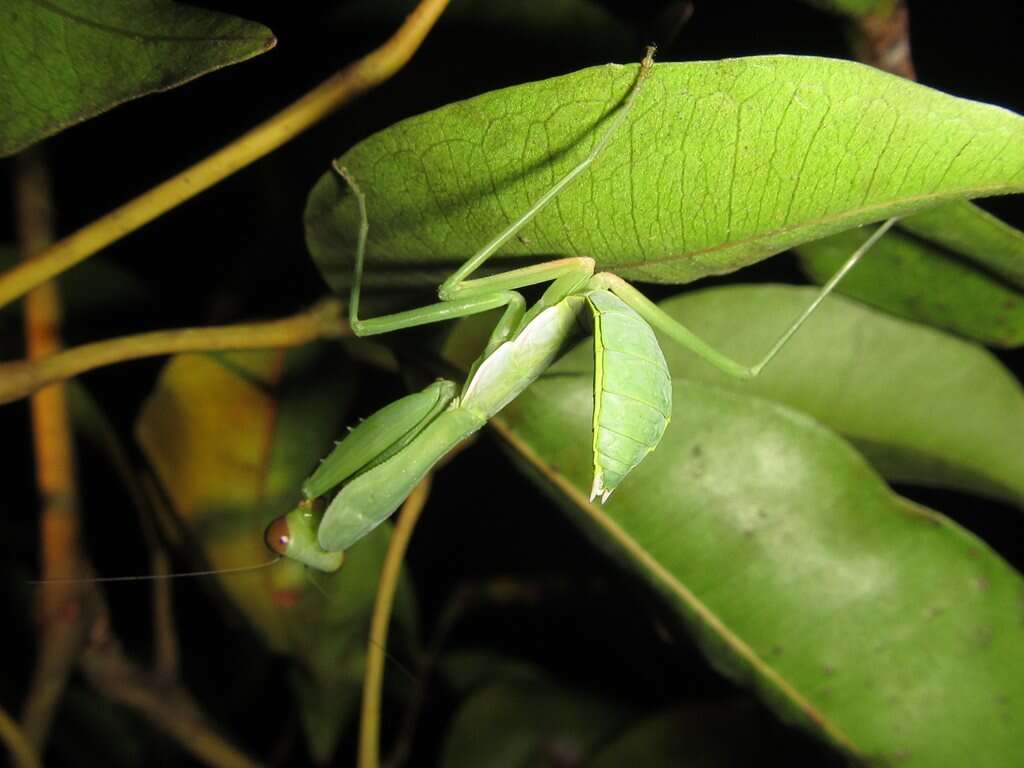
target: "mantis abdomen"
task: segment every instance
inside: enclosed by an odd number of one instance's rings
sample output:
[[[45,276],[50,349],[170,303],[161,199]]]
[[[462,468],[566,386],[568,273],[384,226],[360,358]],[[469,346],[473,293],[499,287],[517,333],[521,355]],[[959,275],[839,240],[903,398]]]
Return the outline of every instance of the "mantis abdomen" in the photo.
[[[595,356],[594,379],[593,446],[594,474],[590,499],[598,497],[604,502],[632,469],[636,467],[659,443],[667,427],[672,409],[672,382],[666,361],[652,329],[634,310],[608,290],[593,290],[586,295],[594,314],[594,340]]]

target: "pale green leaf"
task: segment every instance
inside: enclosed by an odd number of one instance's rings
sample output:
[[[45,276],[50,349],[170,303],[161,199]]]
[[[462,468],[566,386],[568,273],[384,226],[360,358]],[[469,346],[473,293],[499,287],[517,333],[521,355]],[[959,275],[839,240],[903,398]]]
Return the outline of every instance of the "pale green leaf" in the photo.
[[[712,383],[745,394],[768,398],[804,411],[854,442],[882,473],[892,481],[966,490],[1024,505],[1024,389],[988,350],[925,327],[893,318],[850,301],[831,296],[755,380],[743,382],[731,378],[666,339],[662,345],[674,378]],[[716,348],[745,363],[756,363],[815,296],[815,289],[768,285],[720,287],[679,296],[662,303],[665,310]],[[590,364],[585,350],[578,350],[572,358],[578,369]]]
[[[766,400],[692,382],[675,382],[673,420],[663,441],[604,507],[589,501],[592,378],[557,365],[491,423],[514,455],[559,501],[603,551],[611,553],[647,583],[692,633],[716,669],[756,693],[784,720],[804,726],[865,765],[933,768],[938,765],[1008,766],[1024,751],[1024,728],[1014,703],[1024,696],[1024,645],[1021,641],[1021,603],[1024,580],[981,541],[940,515],[897,497],[849,445],[805,415]]]
[[[896,214],[905,215],[957,199],[1020,191],[1024,185],[1024,119],[1003,109],[959,99],[852,62],[807,57],[771,56],[684,64],[656,63],[627,122],[594,164],[499,253],[512,258],[575,254],[595,257],[601,267],[637,279],[676,283],[731,271],[789,247]],[[634,81],[638,67],[609,65],[489,93],[405,120],[361,142],[339,158],[367,194],[370,219],[368,278],[389,284],[429,281],[486,243],[583,158]],[[313,188],[306,210],[307,241],[319,268],[336,290],[347,285],[357,228],[356,205],[344,182],[331,170]]]

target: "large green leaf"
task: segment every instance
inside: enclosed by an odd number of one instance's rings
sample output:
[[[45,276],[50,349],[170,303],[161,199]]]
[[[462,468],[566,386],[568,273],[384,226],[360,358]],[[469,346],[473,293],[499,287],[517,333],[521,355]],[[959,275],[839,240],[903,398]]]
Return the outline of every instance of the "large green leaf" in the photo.
[[[757,692],[780,717],[816,732],[838,748],[868,764],[933,767],[939,765],[1008,766],[1024,751],[1024,728],[1014,703],[1024,696],[1024,645],[1021,641],[1021,602],[1024,580],[982,542],[942,516],[897,497],[850,446],[810,418],[778,404],[699,383],[675,382],[673,420],[663,441],[604,507],[588,501],[590,481],[591,376],[556,366],[491,423],[514,455],[556,497],[600,547],[616,556],[662,596],[670,610],[690,628],[716,669]]]
[[[354,387],[350,372],[335,345],[319,344],[288,351],[276,350],[218,355],[180,355],[170,360],[136,422],[137,438],[178,513],[194,532],[213,568],[224,569],[252,565],[271,558],[262,536],[269,521],[291,508],[300,497],[299,486],[341,432]],[[311,751],[318,762],[326,762],[359,700],[369,618],[390,529],[385,525],[349,555],[340,573],[330,576],[309,574],[298,562],[286,561],[252,573],[229,574],[220,580],[223,588],[272,647],[298,662],[292,674]],[[397,611],[405,627],[411,624],[408,592],[402,592]]]
[[[594,256],[601,266],[632,278],[677,283],[736,269],[794,245],[896,214],[906,214],[958,199],[1018,191],[1024,186],[1024,118],[999,108],[958,99],[856,63],[810,57],[774,56],[655,66],[627,121],[596,163],[501,251],[506,256],[574,254]],[[523,211],[587,153],[636,77],[637,66],[610,65],[485,94],[403,121],[361,142],[339,158],[367,194],[370,217],[369,279],[391,283],[434,279],[439,265],[465,259]],[[337,173],[327,172],[312,190],[306,209],[307,243],[331,286],[341,289],[348,279],[357,226],[356,203]]]
[[[1003,347],[1015,347],[1024,344],[1024,296],[987,272],[928,242],[894,230],[884,236],[871,251],[843,280],[837,290],[895,315],[929,324],[988,345]],[[824,284],[871,234],[861,229],[841,233],[796,247],[804,271],[817,282]],[[1019,263],[1024,268],[1024,257]],[[943,206],[941,212],[951,207]]]
[[[124,102],[148,93],[169,89],[212,70],[250,58],[273,47],[276,41],[269,28],[249,21],[164,0],[5,0],[0,7],[0,156],[11,154],[42,138]]]
[[[1024,232],[1008,225],[970,202],[960,200],[921,212],[902,220],[898,226],[976,262],[991,272],[1019,288],[1024,288]]]
[[[838,297],[830,297],[755,381],[735,381],[665,338],[661,344],[674,377],[703,382],[778,401],[808,413],[853,441],[889,480],[973,491],[1020,505],[1024,503],[1024,389],[988,350],[926,327],[902,321]],[[772,285],[749,285],[707,289],[669,299],[660,306],[716,348],[743,362],[756,363],[815,296],[815,289]],[[590,359],[586,349],[578,349],[563,364],[589,371]]]

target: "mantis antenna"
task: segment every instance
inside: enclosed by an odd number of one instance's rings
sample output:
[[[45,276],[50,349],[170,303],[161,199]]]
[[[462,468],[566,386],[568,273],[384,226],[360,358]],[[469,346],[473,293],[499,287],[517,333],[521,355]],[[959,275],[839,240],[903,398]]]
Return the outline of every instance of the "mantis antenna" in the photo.
[[[152,581],[218,575],[247,573],[270,567],[281,561],[283,557],[279,556],[259,564],[223,569],[213,569],[153,575],[133,575],[109,577],[81,578],[65,578],[34,580],[29,580],[25,583],[34,585],[55,583],[72,584],[129,582],[140,581]]]

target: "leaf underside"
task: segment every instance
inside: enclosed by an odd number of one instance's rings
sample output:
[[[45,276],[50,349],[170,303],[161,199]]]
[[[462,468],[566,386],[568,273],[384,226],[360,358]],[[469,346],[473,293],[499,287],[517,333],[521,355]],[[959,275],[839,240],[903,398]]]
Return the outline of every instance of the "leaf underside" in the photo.
[[[1015,347],[1024,344],[1024,294],[1019,290],[943,248],[904,232],[894,231],[884,236],[837,287],[838,292],[884,310],[891,314],[931,325],[990,346]],[[803,269],[814,282],[824,284],[870,235],[865,229],[837,234],[819,241],[804,244],[796,248]]]
[[[756,380],[737,382],[665,338],[661,342],[674,379],[704,382],[746,395],[771,399],[807,413],[853,442],[889,480],[955,489],[1024,505],[1024,388],[988,350],[938,331],[900,320],[839,297],[829,297]],[[663,301],[660,307],[717,349],[740,361],[752,362],[760,358],[817,294],[816,289],[774,285],[732,285],[698,291]],[[561,364],[585,371],[589,363],[585,348],[570,354]]]
[[[643,578],[696,637],[713,664],[725,675],[756,691],[782,719],[805,726],[867,764],[921,766],[960,764],[1000,767],[1024,748],[1024,729],[1014,704],[1024,693],[1024,647],[1020,617],[1024,580],[982,542],[941,516],[900,499],[847,444],[805,416],[774,403],[691,382],[675,382],[673,420],[660,446],[623,484],[605,507],[588,502],[591,378],[555,367],[492,423],[524,467],[558,498],[587,535]]]
[[[625,124],[595,163],[498,253],[510,259],[569,254],[594,256],[602,267],[633,279],[681,283],[734,270],[792,246],[867,223],[973,197],[1021,191],[1024,181],[1024,119],[1003,109],[959,99],[852,62],[809,57],[770,56],[707,62],[656,64]],[[637,66],[609,65],[489,93],[405,120],[364,140],[339,158],[367,194],[369,215],[368,282],[391,285],[431,280],[484,245],[585,156],[634,81]],[[347,286],[358,223],[354,200],[337,174],[328,171],[311,191],[306,213],[307,243],[326,280],[338,291]]]
[[[271,49],[276,41],[270,30],[256,23],[218,13],[160,0],[3,0],[0,11],[0,156],[10,155],[36,141],[133,98],[171,88],[220,67],[239,62]]]

